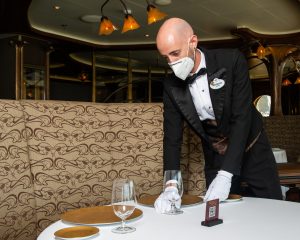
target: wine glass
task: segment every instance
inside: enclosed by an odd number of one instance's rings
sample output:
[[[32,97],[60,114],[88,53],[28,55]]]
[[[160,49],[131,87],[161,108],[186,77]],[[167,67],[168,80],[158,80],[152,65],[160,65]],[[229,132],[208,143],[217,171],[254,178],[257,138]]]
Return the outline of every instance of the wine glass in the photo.
[[[126,233],[133,232],[136,230],[134,227],[126,226],[125,223],[125,219],[129,217],[133,212],[135,208],[136,204],[136,199],[134,185],[133,181],[129,179],[115,179],[113,183],[112,196],[112,202],[113,210],[116,216],[118,216],[122,221],[122,225],[112,229],[112,232],[117,233]]]
[[[181,172],[180,170],[166,170],[164,173],[164,184],[163,191],[167,193],[168,199],[171,203],[171,207],[169,211],[165,212],[166,214],[173,215],[180,214],[184,212],[179,208],[175,204],[179,194],[180,198],[181,198],[183,193],[183,183],[182,179]],[[173,189],[176,188],[175,190]]]

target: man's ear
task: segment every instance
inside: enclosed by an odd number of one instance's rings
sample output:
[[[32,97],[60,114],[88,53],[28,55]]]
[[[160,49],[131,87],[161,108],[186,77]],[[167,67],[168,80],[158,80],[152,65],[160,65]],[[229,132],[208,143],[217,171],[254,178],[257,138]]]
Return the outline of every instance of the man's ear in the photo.
[[[194,49],[196,49],[198,44],[198,39],[197,35],[192,35],[190,42],[192,45]]]

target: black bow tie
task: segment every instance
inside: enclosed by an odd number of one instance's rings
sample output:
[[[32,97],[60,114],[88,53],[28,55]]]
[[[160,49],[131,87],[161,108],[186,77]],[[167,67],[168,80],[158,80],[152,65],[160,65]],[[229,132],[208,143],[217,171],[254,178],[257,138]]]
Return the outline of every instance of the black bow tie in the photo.
[[[207,69],[205,68],[201,68],[199,71],[191,76],[190,76],[186,79],[186,83],[188,84],[192,84],[196,79],[197,78],[202,75],[205,75],[207,73]]]

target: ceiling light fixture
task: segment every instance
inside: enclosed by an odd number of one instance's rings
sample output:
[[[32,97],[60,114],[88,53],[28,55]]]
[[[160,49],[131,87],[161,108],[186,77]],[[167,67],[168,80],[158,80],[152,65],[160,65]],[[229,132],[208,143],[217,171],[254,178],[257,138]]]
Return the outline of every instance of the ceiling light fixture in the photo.
[[[256,54],[257,52],[257,56],[259,59],[263,59],[266,55],[265,52],[265,48],[261,45],[259,45],[258,49],[257,47],[257,51]]]
[[[268,55],[271,54],[270,49],[268,47],[264,47],[260,42],[259,40],[255,41],[257,42],[259,46],[258,47],[256,51],[256,54],[259,59],[263,59],[264,58]]]
[[[103,11],[104,6],[110,1],[108,0],[106,0],[101,6],[101,17],[102,15],[100,22],[98,32],[99,35],[110,35],[113,31],[117,30],[117,27],[113,25],[113,23],[107,18],[109,17],[104,16]]]
[[[120,0],[120,1],[122,4],[126,13],[125,12],[125,16],[123,26],[122,33],[126,32],[130,30],[134,30],[139,28],[140,26],[131,14],[131,11],[129,12],[127,7],[123,1],[124,0]]]
[[[154,0],[155,4],[160,5],[167,5],[171,4],[172,0],[155,0],[155,2]]]
[[[101,18],[101,16],[97,15],[84,15],[80,17],[80,19],[82,22],[91,23],[96,23],[100,22]]]
[[[60,6],[58,5],[54,5],[53,8],[55,10],[60,10]]]
[[[287,79],[283,80],[282,85],[283,86],[285,87],[291,85],[292,84],[290,80],[286,78]]]
[[[110,35],[113,31],[118,30],[116,26],[108,19],[108,17],[103,14],[103,10],[104,6],[111,0],[106,0],[101,6],[101,15],[102,15],[99,26],[99,30],[98,31],[99,35]],[[138,29],[140,26],[137,21],[136,21],[127,7],[123,0],[119,0],[123,6],[125,14],[123,26],[122,31],[122,33],[132,30]],[[148,24],[151,24],[160,20],[167,16],[166,14],[158,10],[155,6],[151,4],[146,0],[147,4],[148,22]]]
[[[154,5],[151,4],[150,5],[148,0],[146,0],[148,5],[147,6],[148,22],[148,24],[151,24],[163,19],[164,18],[168,15],[158,10]]]
[[[299,75],[294,83],[295,84],[300,84],[300,77]]]

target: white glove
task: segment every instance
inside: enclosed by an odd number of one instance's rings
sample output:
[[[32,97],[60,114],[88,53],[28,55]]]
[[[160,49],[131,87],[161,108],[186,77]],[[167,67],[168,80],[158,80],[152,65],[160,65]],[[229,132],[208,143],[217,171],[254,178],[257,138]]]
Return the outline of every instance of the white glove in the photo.
[[[222,170],[220,170],[215,178],[211,183],[208,189],[204,198],[204,202],[209,201],[215,199],[219,199],[220,202],[226,200],[228,197],[230,191],[231,185],[232,174],[226,171]]]
[[[172,200],[175,200],[175,204],[176,208],[180,208],[181,204],[181,198],[179,194],[178,195],[178,191],[177,187],[171,186],[170,186],[166,188],[164,192],[159,195],[154,204],[154,205],[156,212],[161,213],[165,213],[171,210],[171,206]],[[171,179],[170,181],[172,181]],[[168,182],[167,183],[168,185]]]

